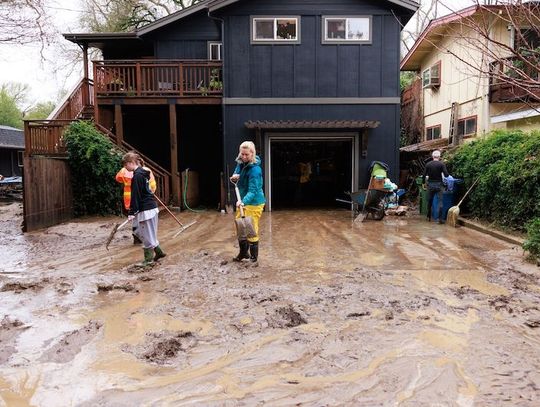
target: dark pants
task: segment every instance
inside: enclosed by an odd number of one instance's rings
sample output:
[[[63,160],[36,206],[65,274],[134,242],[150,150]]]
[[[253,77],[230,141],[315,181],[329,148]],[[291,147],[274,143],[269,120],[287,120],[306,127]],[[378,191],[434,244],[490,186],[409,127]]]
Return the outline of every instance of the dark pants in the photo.
[[[442,221],[443,197],[443,182],[428,182],[428,211],[427,218],[431,219],[432,210],[432,206],[435,194],[437,194],[438,198],[438,221]]]

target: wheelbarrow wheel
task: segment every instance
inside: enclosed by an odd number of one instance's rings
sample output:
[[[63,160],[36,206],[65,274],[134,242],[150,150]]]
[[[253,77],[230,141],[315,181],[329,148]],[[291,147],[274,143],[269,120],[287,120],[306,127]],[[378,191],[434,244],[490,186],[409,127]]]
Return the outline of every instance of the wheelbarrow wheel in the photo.
[[[381,220],[383,219],[385,215],[384,202],[381,200],[378,205],[376,209],[372,212],[372,216],[374,220]]]

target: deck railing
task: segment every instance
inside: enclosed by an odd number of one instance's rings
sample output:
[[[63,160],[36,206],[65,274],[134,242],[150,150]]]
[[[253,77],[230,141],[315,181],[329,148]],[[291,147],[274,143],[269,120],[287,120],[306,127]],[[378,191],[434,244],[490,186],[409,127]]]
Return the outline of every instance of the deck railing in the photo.
[[[490,63],[490,101],[494,103],[499,102],[540,102],[540,67],[535,63],[526,63],[516,56],[502,58]]]
[[[64,119],[56,119],[54,120],[27,120],[24,122],[25,130],[25,155],[29,156],[36,155],[61,156],[66,155],[66,149],[63,140],[63,135],[66,129],[74,120]]]
[[[94,80],[96,96],[102,97],[221,97],[223,93],[222,62],[195,60],[124,60],[122,61],[94,61]]]
[[[51,119],[67,120],[79,117],[85,108],[94,105],[94,101],[93,80],[83,78],[72,93],[68,96],[62,104],[52,115]]]

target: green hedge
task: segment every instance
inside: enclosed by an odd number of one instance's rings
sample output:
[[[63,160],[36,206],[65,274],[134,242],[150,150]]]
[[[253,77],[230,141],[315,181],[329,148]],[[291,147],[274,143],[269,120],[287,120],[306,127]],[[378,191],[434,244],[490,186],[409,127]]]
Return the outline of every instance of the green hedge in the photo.
[[[462,146],[449,158],[449,169],[454,177],[463,178],[467,188],[477,176],[481,178],[469,196],[466,207],[473,215],[515,230],[525,231],[525,224],[535,218],[540,217],[540,132],[536,131],[529,133],[518,131],[495,131],[485,137]]]
[[[466,208],[473,216],[493,222],[510,229],[527,232],[528,238],[523,247],[533,258],[540,259],[540,131],[526,133],[519,131],[495,131],[485,137],[462,146],[451,156],[448,162],[449,169],[453,176],[464,179],[466,189],[479,176],[479,181],[466,202]]]
[[[70,125],[64,135],[67,148],[72,179],[74,199],[74,211],[77,216],[86,215],[97,215],[116,214],[121,213],[122,189],[115,180],[115,175],[121,167],[121,160],[122,154],[109,139],[104,136],[89,122],[79,121]]]

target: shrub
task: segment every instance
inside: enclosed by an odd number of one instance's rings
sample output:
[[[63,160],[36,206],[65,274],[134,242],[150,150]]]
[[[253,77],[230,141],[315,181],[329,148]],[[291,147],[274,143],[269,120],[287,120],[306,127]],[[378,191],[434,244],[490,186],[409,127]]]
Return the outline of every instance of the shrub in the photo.
[[[529,252],[531,258],[536,260],[540,259],[540,218],[536,218],[528,223],[526,227],[528,236],[527,240],[523,243],[523,249]]]
[[[80,121],[71,124],[64,134],[67,150],[72,179],[74,199],[74,211],[77,216],[86,215],[98,215],[115,214],[121,212],[121,197],[122,191],[115,179],[115,175],[120,168],[122,154],[109,139],[104,136],[89,122]]]
[[[485,137],[462,146],[450,158],[448,165],[453,176],[464,179],[467,186],[471,184],[476,178],[480,178],[478,183],[469,196],[466,208],[475,216],[517,230],[524,231],[527,221],[540,216],[540,158],[540,132],[536,131],[529,133],[518,131],[496,131]]]

